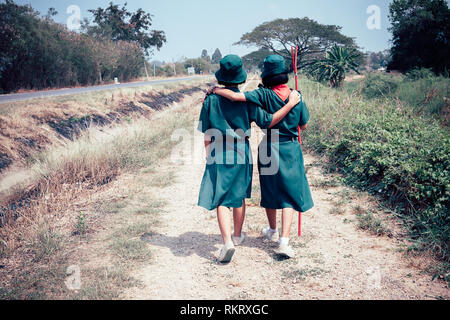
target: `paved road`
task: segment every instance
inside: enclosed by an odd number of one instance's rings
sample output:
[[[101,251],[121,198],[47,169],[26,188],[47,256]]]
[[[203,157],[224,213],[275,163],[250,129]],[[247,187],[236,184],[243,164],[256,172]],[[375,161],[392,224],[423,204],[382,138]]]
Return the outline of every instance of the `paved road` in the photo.
[[[126,83],[117,85],[115,84],[76,88],[63,89],[44,91],[33,92],[16,94],[0,95],[0,104],[10,102],[25,100],[30,99],[51,97],[55,96],[70,95],[91,92],[108,90],[122,88],[138,87],[142,86],[184,81],[198,79],[202,77],[196,76],[194,77],[175,78],[173,79],[157,80],[140,82]]]

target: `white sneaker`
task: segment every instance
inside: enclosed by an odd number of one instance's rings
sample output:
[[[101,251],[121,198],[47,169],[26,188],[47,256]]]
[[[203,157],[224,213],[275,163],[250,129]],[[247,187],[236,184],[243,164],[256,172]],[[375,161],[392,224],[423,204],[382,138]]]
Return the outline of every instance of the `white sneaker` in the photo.
[[[261,231],[262,236],[271,241],[275,242],[279,242],[279,234],[277,229],[275,232],[274,232],[270,230],[270,227],[266,227]]]
[[[232,240],[235,246],[240,246],[245,240],[246,236],[244,232],[241,232],[241,236],[239,237],[232,236]]]
[[[233,243],[234,242],[230,241],[226,243],[222,248],[218,258],[218,261],[222,263],[229,263],[231,260],[235,252],[235,248]]]
[[[281,244],[275,251],[275,253],[283,257],[288,258],[294,258],[295,256],[295,252],[290,245],[285,244]]]

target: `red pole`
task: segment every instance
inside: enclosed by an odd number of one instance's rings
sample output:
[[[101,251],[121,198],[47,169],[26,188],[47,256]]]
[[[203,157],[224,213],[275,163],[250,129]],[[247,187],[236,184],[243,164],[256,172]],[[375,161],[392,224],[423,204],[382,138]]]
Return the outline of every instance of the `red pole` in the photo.
[[[295,50],[295,54],[293,46],[291,49],[292,53],[293,68],[295,76],[295,88],[298,92],[298,73],[297,69],[298,55],[298,46],[296,46]],[[302,143],[301,138],[301,130],[299,126],[298,129],[298,137],[300,145]]]
[[[298,92],[298,74],[297,70],[298,54],[298,46],[296,46],[295,51],[295,55],[294,53],[294,49],[295,48],[291,47],[293,66],[293,68],[295,76],[295,88]],[[302,231],[301,224],[302,216],[302,212],[299,212],[298,225],[298,236],[301,237]],[[301,137],[301,130],[299,125],[298,128],[298,135],[299,143],[302,144]]]
[[[298,54],[298,46],[296,46],[295,55],[295,64],[294,69],[295,67],[295,80],[296,90],[298,90],[298,74],[297,70]]]

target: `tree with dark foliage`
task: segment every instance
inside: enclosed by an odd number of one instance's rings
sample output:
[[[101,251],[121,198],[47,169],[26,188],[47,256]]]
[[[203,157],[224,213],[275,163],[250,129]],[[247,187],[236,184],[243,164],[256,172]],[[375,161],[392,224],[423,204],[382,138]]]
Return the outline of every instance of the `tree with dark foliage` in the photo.
[[[85,23],[83,26],[87,33],[101,38],[110,39],[114,41],[129,41],[138,43],[147,55],[151,54],[151,49],[154,47],[159,50],[166,41],[165,32],[158,30],[150,30],[152,23],[152,15],[145,12],[140,8],[134,13],[130,12],[126,9],[127,3],[120,8],[119,5],[115,5],[111,2],[107,8],[99,8],[92,10],[88,10],[93,14],[95,26],[91,26]]]
[[[407,71],[416,68],[431,68],[437,73],[443,73],[449,70],[450,66],[450,10],[445,0],[394,0],[390,6],[390,19],[392,23],[391,30],[393,34],[392,60],[388,68],[394,70]]]
[[[266,49],[262,49],[255,51],[248,54],[242,57],[242,59],[244,66],[247,70],[257,69],[262,70],[263,68],[264,61],[267,56],[270,55],[275,54],[271,51]]]
[[[222,55],[219,49],[217,48],[213,54],[212,57],[212,63],[215,64],[219,64],[222,59]]]
[[[201,54],[201,58],[208,62],[211,62],[211,58],[208,54],[208,51],[205,49],[203,49]]]
[[[352,48],[357,48],[354,39],[346,36],[341,33],[341,27],[333,25],[323,25],[311,19],[305,18],[278,19],[264,23],[258,26],[251,32],[244,34],[238,44],[253,46],[281,55],[288,61],[292,61],[291,51],[291,47],[297,45],[299,49],[298,68],[303,68],[314,63],[315,60],[325,57],[327,51],[335,44]]]
[[[0,3],[0,93],[7,93],[21,89],[38,89],[80,85],[90,85],[106,81],[110,81],[116,77],[124,81],[139,77],[142,72],[144,58],[143,47],[153,43],[148,41],[139,42],[139,38],[146,39],[139,33],[133,33],[134,40],[122,40],[118,35],[114,41],[109,38],[95,37],[85,33],[79,33],[67,30],[66,26],[57,23],[51,19],[57,13],[53,8],[43,17],[29,5],[18,5],[11,0]],[[142,29],[136,21],[140,20],[135,16],[134,21],[138,30]]]

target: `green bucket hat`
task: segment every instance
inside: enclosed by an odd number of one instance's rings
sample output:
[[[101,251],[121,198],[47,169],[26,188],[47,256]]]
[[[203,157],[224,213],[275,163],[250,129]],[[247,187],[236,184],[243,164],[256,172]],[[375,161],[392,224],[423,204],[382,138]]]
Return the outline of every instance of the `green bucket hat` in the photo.
[[[220,62],[220,68],[215,75],[218,81],[227,83],[238,84],[245,82],[247,78],[247,74],[243,68],[242,60],[239,56],[235,55],[226,55]]]
[[[268,76],[272,76],[288,72],[285,65],[285,61],[283,57],[279,55],[270,55],[265,58],[264,63],[263,71],[261,77],[264,78]]]

